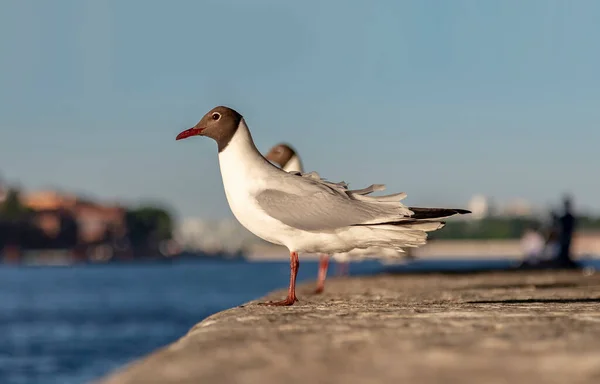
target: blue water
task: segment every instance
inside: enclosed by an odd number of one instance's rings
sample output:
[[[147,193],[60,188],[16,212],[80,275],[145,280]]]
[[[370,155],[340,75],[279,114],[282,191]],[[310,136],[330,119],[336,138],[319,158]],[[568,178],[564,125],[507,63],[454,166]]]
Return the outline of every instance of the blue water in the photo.
[[[196,323],[215,312],[238,305],[261,296],[272,290],[286,286],[289,278],[289,262],[248,263],[241,261],[190,261],[173,263],[62,267],[0,267],[0,384],[61,384],[84,383],[99,377],[182,336]],[[482,262],[439,262],[417,261],[400,268],[408,271],[433,269],[506,268],[510,263],[502,260]],[[383,267],[375,261],[351,265],[351,274],[369,274],[381,271]],[[298,278],[302,281],[316,278],[317,262],[302,262]]]

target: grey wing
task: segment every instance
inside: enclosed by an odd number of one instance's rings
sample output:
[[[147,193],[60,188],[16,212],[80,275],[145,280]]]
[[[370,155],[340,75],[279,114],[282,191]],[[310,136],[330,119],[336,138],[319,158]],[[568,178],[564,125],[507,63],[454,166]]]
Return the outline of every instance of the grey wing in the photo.
[[[292,227],[308,231],[315,231],[330,230],[362,222],[369,217],[349,211],[341,199],[331,198],[332,195],[324,192],[320,192],[306,196],[302,196],[268,188],[257,195],[256,199],[260,207],[270,216]]]
[[[392,218],[398,220],[402,219],[403,210],[398,210],[401,206],[390,207],[389,203],[382,206],[342,197],[341,195],[328,193],[324,191],[305,195],[299,195],[272,189],[268,189],[261,192],[256,196],[256,200],[261,208],[270,216],[289,226],[308,231],[316,231],[331,230],[349,226],[388,220]]]

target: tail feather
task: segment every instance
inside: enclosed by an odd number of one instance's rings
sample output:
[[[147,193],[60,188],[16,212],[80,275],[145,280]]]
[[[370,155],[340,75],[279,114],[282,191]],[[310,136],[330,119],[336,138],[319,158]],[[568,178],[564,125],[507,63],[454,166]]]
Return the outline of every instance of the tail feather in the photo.
[[[354,226],[374,226],[383,225],[406,226],[411,226],[417,223],[440,223],[443,225],[437,229],[442,228],[446,223],[439,220],[456,215],[468,214],[472,212],[462,209],[436,208],[430,208],[408,207],[409,210],[413,212],[413,215],[399,220],[388,221],[377,223],[358,224]]]
[[[354,243],[357,248],[379,247],[395,249],[402,252],[404,247],[415,248],[426,244],[428,235],[428,232],[440,229],[444,224],[440,222],[430,222],[414,222],[410,224],[395,225],[391,224],[384,225],[356,226],[348,234],[350,237],[349,242]],[[355,243],[357,239],[360,239],[359,245]]]
[[[447,224],[443,221],[435,221],[419,219],[415,219],[411,218],[401,219],[403,220],[385,222],[372,224],[356,224],[352,226],[374,227],[383,226],[395,226],[407,228],[413,228],[426,231],[431,231],[443,228]],[[434,228],[432,229],[420,229],[422,228]]]
[[[407,193],[401,192],[387,195],[379,196],[369,196],[361,194],[352,194],[351,197],[357,200],[368,202],[377,203],[381,203],[385,202],[394,203],[393,206],[397,206],[400,201],[407,197]]]
[[[385,190],[385,185],[381,184],[374,184],[365,188],[357,190],[348,190],[347,194],[348,193],[359,195],[366,195],[376,191],[381,191]]]
[[[424,221],[422,222],[417,222],[413,224],[400,224],[404,227],[409,229],[413,229],[422,231],[429,232],[438,230],[444,227],[447,224],[443,221]]]
[[[377,224],[363,225],[356,225],[351,233],[355,235],[354,240],[359,238],[363,241],[357,246],[362,248],[371,247],[378,247],[394,249],[403,253],[403,248],[416,248],[427,244],[428,232],[436,231],[444,227],[446,223],[444,221],[426,220],[421,220],[409,218],[404,220],[400,221]]]
[[[470,214],[471,211],[463,209],[437,208],[428,208],[412,207],[408,208],[414,213],[411,217],[412,219],[421,220],[425,220],[445,218],[459,214]]]
[[[346,190],[346,194],[354,199],[359,200],[370,202],[393,202],[395,203],[400,201],[407,197],[407,193],[403,192],[379,196],[367,196],[374,192],[386,190],[385,184],[374,184],[365,188],[356,190]]]

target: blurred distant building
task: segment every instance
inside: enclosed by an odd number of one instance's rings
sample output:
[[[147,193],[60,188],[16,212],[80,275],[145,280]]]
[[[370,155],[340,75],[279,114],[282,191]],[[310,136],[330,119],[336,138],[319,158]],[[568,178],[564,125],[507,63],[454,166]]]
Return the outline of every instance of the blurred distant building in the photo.
[[[472,212],[469,218],[476,219],[482,219],[488,217],[490,214],[490,205],[489,200],[486,196],[480,195],[474,195],[468,203],[468,209]]]
[[[520,217],[528,217],[533,215],[534,211],[532,206],[527,200],[523,199],[515,199],[507,204],[502,208],[501,213],[503,216]]]
[[[174,235],[175,239],[181,248],[188,251],[200,251],[212,253],[220,252],[233,253],[244,250],[246,247],[263,241],[244,228],[235,219],[213,220],[206,220],[198,218],[188,218],[181,221],[177,227]]]
[[[498,206],[494,203],[492,199],[483,195],[474,195],[468,203],[468,209],[472,211],[470,218],[475,220],[493,217],[529,217],[541,215],[541,211],[537,210],[525,199],[515,199],[506,204]]]
[[[79,226],[80,239],[84,242],[94,242],[101,241],[106,237],[109,232],[111,235],[122,236],[126,231],[125,208],[118,206],[108,206],[84,201],[76,203],[73,213]]]
[[[70,194],[62,193],[55,191],[34,191],[36,192],[23,193],[20,197],[22,204],[35,211],[52,210],[62,208],[70,208],[74,206],[77,200],[76,196]]]
[[[126,232],[125,209],[119,206],[94,203],[70,194],[61,193],[56,191],[38,191],[36,192],[24,193],[21,197],[22,204],[35,212],[35,222],[48,236],[52,236],[59,232],[65,216],[70,216],[75,220],[78,229],[79,243],[96,243],[104,241],[109,233],[114,236],[121,236]]]

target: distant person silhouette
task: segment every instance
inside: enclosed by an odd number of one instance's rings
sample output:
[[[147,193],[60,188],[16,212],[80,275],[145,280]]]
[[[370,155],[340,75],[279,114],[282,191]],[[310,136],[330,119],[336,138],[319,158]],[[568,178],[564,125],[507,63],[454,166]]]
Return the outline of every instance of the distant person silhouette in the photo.
[[[570,197],[566,196],[563,200],[563,207],[564,211],[563,215],[558,218],[558,231],[559,249],[558,256],[556,260],[558,265],[562,267],[575,267],[578,265],[571,259],[571,249],[572,239],[576,226],[576,219],[572,211],[572,202]]]
[[[560,216],[556,211],[552,210],[550,212],[550,220],[545,230],[546,246],[545,254],[549,255],[549,259],[554,260],[558,259],[559,249],[559,220]]]

